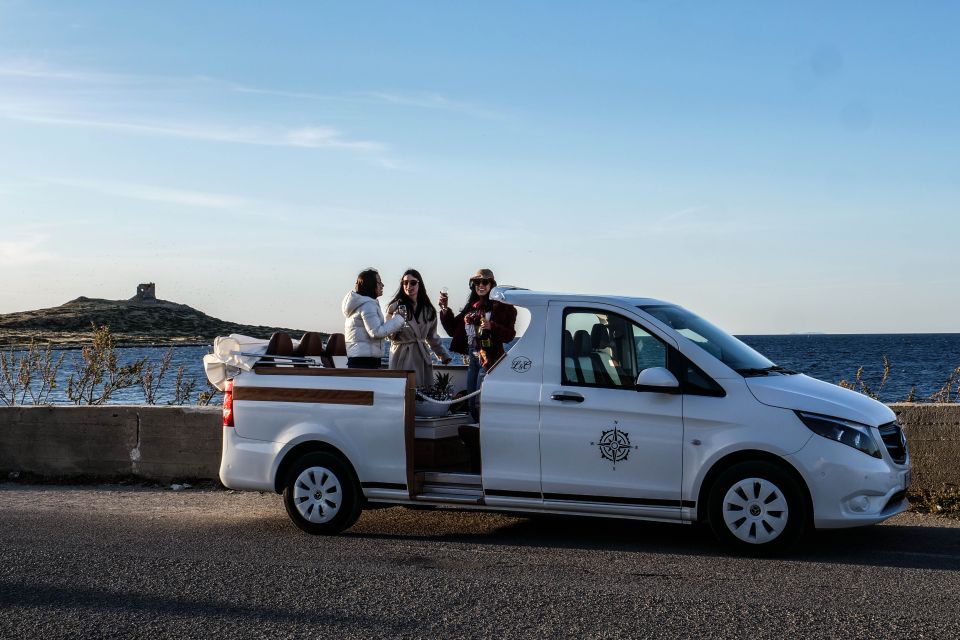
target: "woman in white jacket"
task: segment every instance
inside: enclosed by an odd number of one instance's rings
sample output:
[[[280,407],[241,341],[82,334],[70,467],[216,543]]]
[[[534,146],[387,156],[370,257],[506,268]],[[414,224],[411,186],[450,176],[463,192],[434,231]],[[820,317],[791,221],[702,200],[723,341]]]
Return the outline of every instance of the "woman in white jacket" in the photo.
[[[383,284],[377,271],[372,267],[358,274],[354,290],[345,295],[342,304],[342,310],[345,317],[345,338],[348,358],[347,363],[348,368],[357,368],[378,369],[381,365],[383,338],[397,331],[404,326],[405,319],[398,315],[385,322],[380,306],[376,299],[383,293]]]

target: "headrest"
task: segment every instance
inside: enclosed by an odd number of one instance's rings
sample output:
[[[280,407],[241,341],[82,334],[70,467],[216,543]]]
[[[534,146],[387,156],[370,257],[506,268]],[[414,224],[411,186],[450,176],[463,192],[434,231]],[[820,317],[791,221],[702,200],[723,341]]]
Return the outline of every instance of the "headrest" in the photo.
[[[610,346],[611,342],[609,333],[606,325],[598,323],[593,325],[591,332],[591,337],[592,349],[595,350],[604,349]]]
[[[592,344],[590,334],[585,330],[577,330],[573,336],[574,349],[577,356],[584,356],[589,354],[592,349]]]
[[[331,356],[347,356],[345,337],[343,333],[335,333],[330,335],[327,344],[325,351],[325,354]]]
[[[272,334],[271,338],[267,346],[265,353],[267,355],[272,355],[289,356],[293,354],[293,347],[291,338],[289,334],[284,332],[277,332]]]
[[[316,332],[305,332],[301,338],[298,345],[292,355],[303,357],[310,356],[319,356],[324,354],[322,336]]]
[[[574,356],[575,348],[573,337],[569,330],[564,330],[563,343],[563,355],[566,357],[570,357]]]

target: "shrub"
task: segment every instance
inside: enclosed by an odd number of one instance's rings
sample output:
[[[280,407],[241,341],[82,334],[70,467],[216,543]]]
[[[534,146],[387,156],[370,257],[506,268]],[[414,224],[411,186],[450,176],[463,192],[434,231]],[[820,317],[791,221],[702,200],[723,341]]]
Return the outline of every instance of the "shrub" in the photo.
[[[960,402],[960,367],[956,367],[952,372],[939,390],[923,399],[917,400],[916,385],[912,385],[904,402],[917,402],[942,403]],[[891,370],[890,360],[884,354],[883,359],[883,373],[880,381],[875,390],[863,378],[864,366],[859,367],[852,382],[842,379],[837,383],[840,387],[856,391],[875,399],[879,400],[881,393],[889,378]]]
[[[951,374],[939,390],[928,397],[928,401],[936,403],[948,403],[960,400],[960,367],[957,367]]]
[[[161,359],[158,365],[151,362],[144,365],[143,372],[140,381],[140,385],[144,395],[145,402],[150,405],[155,405],[157,400],[157,393],[170,366],[174,352],[173,347],[170,347]]]
[[[99,405],[106,404],[115,391],[143,384],[143,372],[147,362],[145,357],[124,365],[119,364],[112,335],[108,327],[92,325],[92,345],[84,346],[79,357],[74,360],[75,373],[71,373],[67,382],[67,396],[73,404]]]
[[[38,348],[34,340],[31,340],[29,347],[18,356],[18,352],[10,349],[6,352],[0,352],[0,403],[10,406],[27,403],[36,405],[49,404],[49,396],[56,387],[57,374],[65,358],[65,353],[55,354],[51,345],[47,345],[45,349]]]
[[[858,368],[853,382],[849,382],[842,378],[838,383],[840,387],[857,391],[879,401],[881,393],[889,378],[891,370],[891,364],[887,356],[883,355],[883,375],[875,391],[863,379],[864,366]]]

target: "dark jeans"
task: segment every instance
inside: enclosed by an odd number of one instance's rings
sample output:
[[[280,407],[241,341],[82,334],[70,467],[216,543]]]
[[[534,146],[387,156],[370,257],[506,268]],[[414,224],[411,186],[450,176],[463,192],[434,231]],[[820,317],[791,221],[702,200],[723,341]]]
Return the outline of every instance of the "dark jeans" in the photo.
[[[377,357],[349,357],[347,360],[347,367],[353,369],[381,369],[381,358]]]
[[[481,387],[486,371],[480,364],[479,358],[475,355],[471,355],[469,362],[467,374],[467,393],[471,393]],[[476,395],[468,400],[469,411],[474,421],[479,422],[480,408],[480,395]]]

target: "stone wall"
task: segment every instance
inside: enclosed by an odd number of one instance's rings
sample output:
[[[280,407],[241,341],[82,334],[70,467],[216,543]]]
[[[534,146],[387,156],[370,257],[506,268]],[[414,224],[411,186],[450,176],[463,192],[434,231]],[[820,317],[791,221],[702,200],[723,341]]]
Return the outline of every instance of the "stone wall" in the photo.
[[[13,471],[53,478],[97,477],[106,479],[133,476],[156,481],[218,478],[222,437],[220,408],[133,406],[78,407],[74,406],[28,407],[0,407],[0,480]],[[935,491],[960,488],[960,404],[891,404],[907,436],[914,471],[912,488]]]
[[[960,404],[935,404],[897,403],[890,406],[897,415],[898,420],[904,429],[912,462],[913,474],[912,488],[936,491],[947,489],[960,490]]]
[[[136,406],[74,406],[34,407],[2,407],[0,413],[0,479],[11,472],[21,472],[52,478],[88,477],[111,478],[135,476],[158,481],[177,479],[214,479],[218,477],[222,437],[220,408]]]

